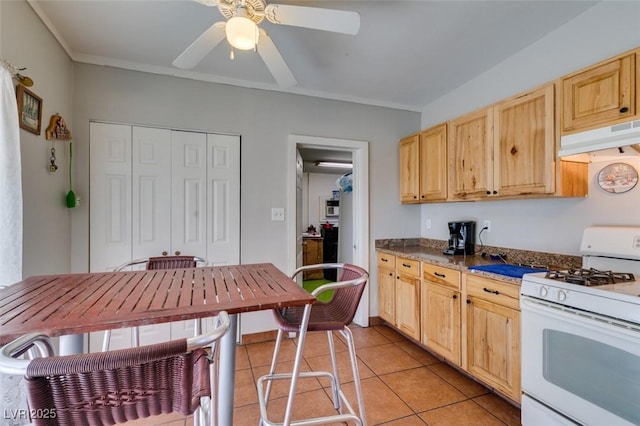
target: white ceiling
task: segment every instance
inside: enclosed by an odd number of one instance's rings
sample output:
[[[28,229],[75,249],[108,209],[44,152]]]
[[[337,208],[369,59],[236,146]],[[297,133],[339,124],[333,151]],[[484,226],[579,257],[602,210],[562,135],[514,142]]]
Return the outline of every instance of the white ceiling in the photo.
[[[224,40],[192,71],[184,71],[172,66],[172,61],[213,23],[224,19],[216,7],[208,7],[191,0],[110,0],[27,0],[74,61],[104,65],[250,87],[289,92],[417,111],[434,100],[494,66],[591,7],[596,1],[543,1],[537,0],[477,1],[350,1],[280,0],[271,2],[356,11],[361,15],[360,32],[354,36],[274,24],[264,21],[260,24],[270,35],[298,82],[296,86],[285,89],[278,87],[258,54],[252,51],[235,53],[235,60],[229,60],[229,45]]]

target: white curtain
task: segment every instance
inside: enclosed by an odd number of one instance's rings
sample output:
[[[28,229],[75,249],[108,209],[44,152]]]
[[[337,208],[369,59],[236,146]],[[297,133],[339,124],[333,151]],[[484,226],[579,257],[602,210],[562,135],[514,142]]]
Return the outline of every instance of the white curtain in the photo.
[[[19,125],[16,98],[11,73],[5,67],[0,67],[0,160],[0,195],[2,199],[0,206],[0,265],[0,286],[6,286],[22,280],[22,242],[23,236],[21,166]]]

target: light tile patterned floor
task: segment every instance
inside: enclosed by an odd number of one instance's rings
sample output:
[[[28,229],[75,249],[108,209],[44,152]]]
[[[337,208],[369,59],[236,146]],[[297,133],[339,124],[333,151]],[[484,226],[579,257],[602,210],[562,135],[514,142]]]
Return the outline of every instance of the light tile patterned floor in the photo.
[[[362,385],[364,390],[368,425],[409,426],[513,426],[520,425],[520,410],[475,382],[386,326],[381,325],[366,328],[352,327],[358,357]],[[255,380],[267,371],[272,354],[274,341],[240,345],[237,351],[234,426],[258,426],[259,418]],[[332,408],[327,382],[309,378],[300,382],[293,418],[330,414]],[[325,333],[313,333],[308,336],[305,346],[305,370],[324,370],[329,366],[328,347]],[[345,394],[355,404],[355,398],[345,344],[335,338]],[[272,420],[282,420],[288,390],[284,382],[274,386],[269,412]],[[192,424],[192,420],[173,415],[129,423],[138,426],[144,425],[181,426]],[[297,340],[288,340],[283,343],[278,371],[290,371]]]

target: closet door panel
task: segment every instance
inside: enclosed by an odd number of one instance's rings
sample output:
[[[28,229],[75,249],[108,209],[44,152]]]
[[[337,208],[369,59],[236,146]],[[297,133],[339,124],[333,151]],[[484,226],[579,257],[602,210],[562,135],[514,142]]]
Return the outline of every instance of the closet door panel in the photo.
[[[121,264],[131,259],[132,252],[131,233],[131,142],[131,126],[91,122],[90,127],[90,222],[90,271],[95,272],[111,271]]]
[[[208,198],[207,219],[208,223],[207,244],[208,259],[210,263],[215,265],[236,264],[240,262],[240,156],[240,136],[212,134],[208,134],[207,139],[208,169]]]
[[[136,259],[161,255],[165,251],[171,250],[171,235],[170,231],[171,221],[170,209],[171,203],[171,142],[169,130],[144,127],[133,127],[132,172],[132,178],[133,220],[132,224],[133,250],[133,258]]]
[[[172,152],[172,225],[171,229],[172,237],[172,254],[180,253],[186,255],[193,255],[208,259],[206,243],[206,175],[207,171],[206,162],[206,134],[200,133],[180,131],[173,131],[171,136]]]

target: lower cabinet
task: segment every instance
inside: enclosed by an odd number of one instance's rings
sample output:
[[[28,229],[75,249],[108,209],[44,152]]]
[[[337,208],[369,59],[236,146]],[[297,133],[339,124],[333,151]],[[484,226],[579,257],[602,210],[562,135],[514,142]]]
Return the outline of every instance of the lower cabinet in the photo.
[[[302,246],[303,256],[303,265],[311,265],[323,263],[323,238],[303,238]],[[303,271],[303,279],[308,280],[323,279],[324,275],[322,270],[318,269],[318,270]]]
[[[446,268],[424,263],[423,268],[423,278],[421,296],[421,343],[433,351],[456,365],[461,365],[461,311],[460,272]]]
[[[466,368],[469,373],[513,400],[519,403],[521,392],[520,349],[520,336],[519,287],[515,285],[480,277],[465,274],[467,296],[466,301]]]
[[[396,256],[383,253],[378,253],[378,294],[379,316],[390,324],[395,325],[395,268]]]
[[[379,315],[383,319],[417,341],[420,339],[420,261],[395,256],[384,253],[378,253],[378,295]]]
[[[518,404],[521,396],[519,285],[488,278],[428,263],[378,252],[378,284],[379,316],[404,334],[419,342],[431,351],[452,364],[460,367],[472,376]]]

